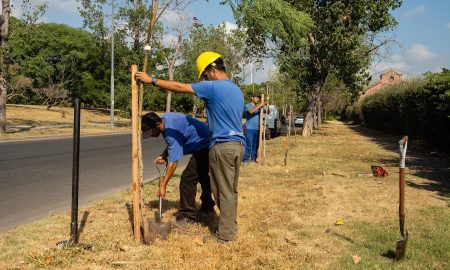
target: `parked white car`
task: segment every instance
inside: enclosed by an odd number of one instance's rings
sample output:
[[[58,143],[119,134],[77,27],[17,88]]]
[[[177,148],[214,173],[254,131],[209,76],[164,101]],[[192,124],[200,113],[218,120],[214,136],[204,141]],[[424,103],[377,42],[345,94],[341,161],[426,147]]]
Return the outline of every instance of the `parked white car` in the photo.
[[[269,129],[270,133],[266,135],[270,135],[270,137],[269,138],[280,134],[281,129],[281,125],[280,114],[278,107],[275,105],[269,105],[269,108],[267,116],[266,128]],[[263,122],[265,118],[265,114],[263,114]]]
[[[294,120],[294,125],[297,126],[301,126],[302,128],[304,121],[304,116],[302,115],[297,115]]]

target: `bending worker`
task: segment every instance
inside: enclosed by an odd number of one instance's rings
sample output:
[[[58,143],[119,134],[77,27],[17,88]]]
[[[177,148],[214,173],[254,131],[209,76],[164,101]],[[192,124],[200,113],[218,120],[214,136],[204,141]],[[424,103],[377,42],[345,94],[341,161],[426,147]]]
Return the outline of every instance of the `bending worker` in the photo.
[[[208,157],[208,149],[209,139],[207,127],[204,123],[185,115],[177,113],[165,113],[161,118],[152,111],[143,116],[141,128],[143,133],[141,138],[158,137],[161,133],[167,144],[167,146],[163,153],[153,161],[158,164],[168,162],[167,171],[159,187],[158,196],[165,197],[167,185],[176,169],[179,160],[185,155],[192,154],[191,158],[181,176],[180,187],[180,208],[176,217],[178,227],[183,227],[196,221],[197,213],[195,198],[197,190],[197,183],[201,183],[202,193],[200,198],[202,202],[200,212],[205,213],[213,212],[215,203],[211,196],[211,189],[209,176]]]
[[[242,117],[244,109],[244,98],[241,90],[228,77],[223,60],[219,54],[212,52],[204,52],[197,58],[196,63],[199,80],[205,80],[192,84],[188,84],[172,81],[160,80],[144,72],[137,72],[135,78],[145,83],[151,83],[155,86],[168,91],[192,94],[205,101],[208,120],[208,128],[211,136],[209,144],[209,161],[212,191],[220,211],[218,229],[214,234],[204,237],[204,242],[212,241],[218,243],[225,243],[236,238],[237,223],[238,184],[240,164],[243,158],[245,139],[242,129]]]
[[[256,162],[257,157],[257,153],[259,145],[260,119],[260,110],[265,105],[264,101],[261,101],[261,94],[255,92],[252,96],[251,102],[245,105],[245,114],[246,122],[245,127],[246,127],[245,131],[246,143],[245,151],[244,162]]]

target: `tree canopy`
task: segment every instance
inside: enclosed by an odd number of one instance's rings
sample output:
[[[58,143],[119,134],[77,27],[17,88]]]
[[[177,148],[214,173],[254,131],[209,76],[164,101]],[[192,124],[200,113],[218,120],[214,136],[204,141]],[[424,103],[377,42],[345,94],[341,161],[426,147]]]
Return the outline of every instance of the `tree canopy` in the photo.
[[[355,96],[365,82],[367,76],[366,72],[373,53],[381,44],[374,44],[374,37],[379,33],[391,30],[395,27],[396,22],[390,12],[401,5],[401,0],[360,0],[356,1],[344,0],[329,1],[297,0],[266,0],[262,1],[240,0],[229,0],[225,1],[230,5],[239,24],[247,29],[249,42],[267,48],[273,41],[277,46],[278,52],[275,56],[281,73],[286,73],[297,80],[299,84],[298,90],[306,92],[309,100],[309,104],[305,121],[304,136],[312,134],[314,114],[316,110],[321,111],[320,104],[320,95],[329,75],[333,74],[351,90]],[[303,23],[290,23],[293,19],[293,14],[297,14]],[[275,19],[268,15],[278,13],[279,21]],[[262,48],[257,48],[256,54],[260,52]]]

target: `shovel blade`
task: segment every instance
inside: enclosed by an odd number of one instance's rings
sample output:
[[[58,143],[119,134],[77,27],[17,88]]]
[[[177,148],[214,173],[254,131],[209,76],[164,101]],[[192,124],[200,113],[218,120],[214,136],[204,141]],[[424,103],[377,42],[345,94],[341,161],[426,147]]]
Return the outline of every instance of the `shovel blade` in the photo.
[[[143,240],[144,244],[149,244],[153,243],[156,239],[167,240],[169,235],[171,231],[171,223],[169,222],[160,222],[152,220],[147,219],[144,224],[143,235]]]
[[[398,240],[397,240],[396,244],[395,259],[398,260],[403,260],[405,256],[406,252],[406,248],[408,239],[408,233],[407,231],[405,237],[402,238],[404,239]]]

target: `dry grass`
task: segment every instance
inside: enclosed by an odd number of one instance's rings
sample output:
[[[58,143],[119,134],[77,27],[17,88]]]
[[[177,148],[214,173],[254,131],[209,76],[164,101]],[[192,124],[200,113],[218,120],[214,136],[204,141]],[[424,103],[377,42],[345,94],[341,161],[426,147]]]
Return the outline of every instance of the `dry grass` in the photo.
[[[267,158],[264,165],[252,164],[242,167],[239,189],[238,238],[235,242],[226,245],[202,244],[200,239],[209,233],[208,227],[196,225],[172,233],[169,242],[158,241],[150,246],[134,245],[127,205],[131,204],[132,192],[128,190],[81,209],[80,218],[87,212],[79,242],[94,244],[95,251],[87,251],[79,249],[57,250],[54,243],[68,238],[70,215],[64,214],[50,217],[33,224],[23,226],[0,236],[0,268],[95,269],[314,269],[426,269],[448,269],[450,211],[448,182],[439,184],[436,177],[427,178],[422,175],[424,168],[408,165],[406,196],[406,226],[410,233],[406,260],[396,264],[391,258],[398,236],[397,153],[384,149],[385,140],[396,142],[395,138],[378,138],[377,142],[353,130],[365,131],[336,121],[325,125],[312,138],[304,139],[297,136],[295,144],[292,138],[288,166],[284,166],[283,138],[277,138],[267,142]],[[169,197],[166,207],[165,217],[172,220],[178,203],[177,180],[169,184]],[[370,173],[371,164],[382,165],[390,173],[387,178],[356,177],[356,173]],[[146,185],[147,198],[151,198],[151,205],[155,206],[155,183]],[[438,167],[449,166],[446,160],[438,160]],[[339,226],[334,225],[337,219],[343,219],[344,225]],[[353,261],[353,256],[362,257],[357,265]],[[336,176],[331,173],[344,175],[349,177]]]
[[[29,105],[20,105],[8,104],[7,111],[7,125],[11,127],[7,129],[7,132],[2,139],[44,136],[63,135],[68,135],[72,134],[73,116],[73,108],[61,107],[54,107],[47,111],[45,106]],[[92,134],[118,132],[130,132],[130,120],[121,118],[116,115],[115,120],[116,127],[112,131],[110,128],[110,116],[108,110],[92,109],[82,109],[80,122],[82,134]]]

